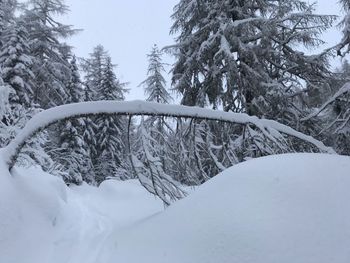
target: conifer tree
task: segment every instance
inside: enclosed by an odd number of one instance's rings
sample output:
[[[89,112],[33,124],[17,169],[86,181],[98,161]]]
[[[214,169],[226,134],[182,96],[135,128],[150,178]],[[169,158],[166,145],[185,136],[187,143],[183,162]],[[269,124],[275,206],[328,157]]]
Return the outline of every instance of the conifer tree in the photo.
[[[302,101],[298,95],[305,89],[305,81],[310,89],[326,82],[330,75],[327,65],[327,56],[323,54],[318,56],[309,56],[297,49],[300,45],[308,48],[317,47],[322,41],[319,37],[321,32],[330,27],[336,17],[313,14],[314,7],[301,0],[275,1],[260,0],[238,1],[203,1],[181,0],[179,4],[175,7],[173,16],[174,22],[170,33],[178,34],[177,43],[172,48],[177,56],[177,60],[173,69],[173,84],[175,89],[183,95],[182,104],[202,106],[209,105],[215,108],[221,105],[225,111],[246,112],[251,115],[257,115],[282,121],[292,126],[297,124],[300,114]]]
[[[59,154],[63,155],[61,159],[62,164],[67,168],[67,175],[65,182],[79,184],[83,181],[94,183],[94,179],[95,181],[89,147],[84,139],[85,127],[85,123],[84,119],[80,118],[66,121],[60,125],[59,134],[60,139],[58,148],[62,150]],[[67,93],[68,95],[66,103],[77,103],[83,101],[83,91],[78,68],[77,66],[75,57],[70,62],[71,78],[67,86]]]
[[[16,0],[0,0],[0,68],[4,69],[0,73],[4,80],[1,79],[0,89],[1,103],[0,131],[1,135],[0,144],[5,147],[24,126],[31,117],[38,111],[33,102],[33,74],[32,70],[33,62],[30,49],[28,43],[28,34],[26,26],[21,17],[14,16],[18,6]],[[44,167],[48,167],[53,163],[49,156],[43,150],[44,145],[47,141],[47,134],[44,131],[33,138],[27,141],[19,156],[20,165],[29,165],[38,164]]]
[[[308,115],[301,120],[304,126],[310,123],[316,128],[313,134],[314,135],[333,147],[338,153],[348,155],[350,154],[350,143],[349,141],[350,131],[350,67],[348,61],[344,59],[341,69],[336,72],[337,79],[332,79],[329,89],[321,91],[316,94],[309,93],[310,100],[318,102],[313,108]],[[343,30],[343,35],[339,44],[334,47],[338,55],[343,57],[350,52],[350,0],[339,0],[346,14],[341,23]]]
[[[144,92],[147,97],[145,100],[160,103],[167,104],[171,102],[172,98],[166,88],[166,83],[165,79],[162,74],[165,70],[164,68],[165,64],[162,61],[162,52],[158,48],[156,44],[152,48],[151,52],[147,55],[149,60],[149,64],[147,74],[147,78],[140,85],[144,87]],[[159,149],[158,151],[160,155],[159,157],[163,166],[163,169],[165,169],[166,163],[169,159],[169,151],[171,151],[170,145],[167,141],[168,130],[166,128],[166,123],[164,117],[150,117],[145,121],[145,125],[146,125],[151,137],[157,141]]]
[[[14,13],[17,7],[17,1],[15,0],[0,0],[0,47],[2,47],[2,35],[4,30],[10,25],[14,22]]]
[[[81,68],[83,69],[84,73],[84,88],[83,101],[94,101],[99,100],[104,98],[98,93],[101,89],[102,85],[103,67],[105,63],[107,55],[107,52],[102,45],[99,45],[94,48],[92,53],[90,53],[89,58],[85,59],[81,64]],[[113,175],[114,170],[112,171],[108,171],[109,174],[107,175],[102,174],[104,169],[100,168],[101,148],[98,139],[98,134],[102,132],[99,126],[103,121],[103,117],[100,118],[100,124],[97,123],[97,118],[91,117],[81,118],[81,126],[83,139],[86,144],[88,148],[87,151],[89,152],[91,163],[93,167],[94,181],[99,183],[103,181],[106,176]],[[107,160],[108,163],[112,160]],[[112,168],[116,168],[113,165]]]
[[[343,35],[341,40],[339,44],[336,46],[337,54],[341,56],[343,56],[349,52],[350,52],[350,45],[349,47],[350,41],[350,1],[348,0],[340,0],[339,2],[342,6],[346,14],[341,22],[341,24],[343,27],[342,35]]]
[[[70,26],[62,24],[55,19],[58,16],[66,14],[69,10],[62,0],[29,0],[29,8],[26,12],[24,18],[25,19],[29,34],[31,53],[35,58],[33,71],[36,77],[36,83],[34,93],[35,102],[44,108],[48,108],[57,105],[63,104],[67,98],[67,93],[66,84],[69,80],[71,75],[68,59],[71,52],[71,48],[60,40],[71,36],[77,32]]]
[[[70,62],[70,68],[71,76],[69,81],[67,87],[68,98],[67,103],[76,103],[84,101],[84,91],[82,85],[82,83],[80,77],[79,70],[75,56],[74,55]]]
[[[2,50],[0,53],[0,64],[3,69],[3,80],[14,89],[16,96],[10,99],[12,101],[28,108],[32,107],[33,101],[34,75],[32,71],[33,63],[33,57],[31,56],[28,41],[28,34],[26,29],[24,26],[23,21],[19,20],[6,28],[3,32],[2,39],[3,45]]]
[[[9,97],[11,90],[9,86],[5,84],[1,76],[2,72],[1,67],[0,68],[0,147],[2,147],[6,146],[11,136],[9,133],[10,120],[9,116],[10,108]]]
[[[82,63],[82,67],[85,73],[85,78],[84,85],[85,83],[86,96],[85,101],[91,101],[98,100],[99,98],[98,92],[101,88],[102,82],[103,69],[103,65],[107,56],[107,52],[102,45],[97,45],[93,50],[88,59],[87,59]]]
[[[165,86],[166,82],[162,74],[165,70],[164,67],[164,63],[162,63],[161,57],[162,53],[158,49],[157,45],[154,45],[152,49],[150,54],[148,54],[149,64],[147,74],[147,79],[143,81],[140,85],[144,86],[145,90],[145,94],[147,95],[147,101],[151,101],[161,103],[169,103],[172,99],[170,95]]]
[[[102,72],[100,84],[97,90],[98,94],[97,96],[98,100],[123,100],[125,99],[125,95],[124,95],[127,90],[125,87],[126,83],[121,83],[114,72],[115,65],[112,64],[111,57],[108,55],[106,55],[103,66],[102,67]]]
[[[98,155],[95,162],[96,180],[99,183],[109,176],[114,176],[118,168],[122,166],[125,159],[125,147],[123,139],[126,129],[126,119],[122,117],[108,116],[102,116],[96,118],[97,132],[96,134],[97,150]],[[117,78],[114,72],[114,65],[113,65],[110,57],[106,55],[101,74],[101,81],[97,91],[97,100],[124,100],[125,84],[120,82]]]

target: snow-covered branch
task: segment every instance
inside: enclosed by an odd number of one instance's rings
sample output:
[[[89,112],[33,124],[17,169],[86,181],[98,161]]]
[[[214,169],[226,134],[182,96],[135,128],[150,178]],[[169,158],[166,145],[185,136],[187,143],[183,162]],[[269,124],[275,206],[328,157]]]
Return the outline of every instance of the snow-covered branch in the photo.
[[[79,117],[84,117],[94,115],[137,115],[160,116],[164,116],[186,118],[193,118],[220,121],[245,125],[249,124],[253,125],[263,133],[266,137],[274,142],[278,142],[278,137],[282,134],[293,136],[311,144],[322,152],[335,153],[332,149],[327,147],[321,142],[311,137],[301,133],[287,126],[271,120],[261,119],[246,114],[226,112],[201,108],[176,105],[170,105],[154,103],[142,101],[97,101],[93,102],[84,102],[59,106],[43,111],[33,117],[19,134],[13,139],[9,145],[2,150],[3,157],[7,164],[10,170],[17,160],[18,154],[28,139],[47,127],[59,121]]]
[[[338,98],[344,94],[349,93],[350,93],[350,83],[347,83],[341,88],[328,100],[319,108],[318,109],[307,116],[301,119],[301,121],[306,121],[317,116]]]

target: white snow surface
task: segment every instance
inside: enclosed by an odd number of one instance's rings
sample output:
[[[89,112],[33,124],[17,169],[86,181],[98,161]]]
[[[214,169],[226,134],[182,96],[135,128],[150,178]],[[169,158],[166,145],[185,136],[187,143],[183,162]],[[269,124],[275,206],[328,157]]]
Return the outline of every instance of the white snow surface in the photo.
[[[229,168],[200,187],[190,195],[164,210],[161,202],[148,194],[136,181],[122,182],[109,180],[97,188],[86,185],[68,188],[57,178],[34,169],[16,169],[11,177],[7,171],[4,163],[0,163],[0,263],[111,263],[117,262],[132,263],[136,262],[155,263],[279,263],[350,263],[350,157],[322,154],[287,154],[254,159]]]
[[[99,263],[100,252],[105,245],[108,237],[120,229],[131,226],[138,221],[163,210],[163,203],[150,194],[135,180],[123,182],[112,180],[106,181],[97,188],[85,184],[81,186],[67,187],[62,180],[49,174],[43,172],[37,168],[27,169],[15,168],[11,175],[7,172],[3,163],[0,166],[0,263]]]

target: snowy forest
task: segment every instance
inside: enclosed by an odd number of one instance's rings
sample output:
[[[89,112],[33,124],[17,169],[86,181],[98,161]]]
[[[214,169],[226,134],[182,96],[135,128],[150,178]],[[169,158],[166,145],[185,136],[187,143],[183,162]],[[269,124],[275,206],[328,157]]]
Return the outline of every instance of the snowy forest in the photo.
[[[167,46],[158,46],[156,38],[147,55],[149,67],[144,69],[144,81],[133,87],[119,77],[117,64],[102,43],[93,48],[88,57],[79,57],[74,52],[80,48],[69,45],[69,39],[82,30],[62,22],[62,17],[71,11],[63,0],[0,0],[0,141],[1,173],[14,175],[33,169],[52,175],[68,189],[95,189],[109,181],[120,183],[137,182],[142,189],[156,197],[166,210],[181,199],[191,197],[194,190],[231,167],[255,167],[252,161],[261,157],[305,153],[305,163],[298,159],[297,163],[312,173],[318,174],[329,165],[335,169],[343,166],[339,174],[349,174],[350,138],[350,62],[346,59],[350,49],[350,0],[339,0],[339,14],[325,15],[315,12],[317,3],[301,0],[181,0],[173,8],[169,33],[175,41]],[[214,253],[219,261],[180,258],[172,261],[150,257],[149,261],[138,258],[135,262],[238,262],[273,262],[248,260],[234,261],[231,256],[221,257]],[[320,50],[325,44],[324,33],[336,27],[343,36],[337,40],[337,45]],[[130,89],[139,89],[144,95],[144,100],[129,101],[125,99]],[[344,249],[338,259],[321,261],[316,262],[349,262],[350,257]],[[67,260],[60,257],[60,262],[108,262],[103,260],[93,261]],[[0,253],[1,249],[1,225],[4,214],[0,200]],[[164,61],[164,56],[172,57],[174,63],[169,67]],[[350,180],[344,176],[338,181],[349,187]],[[197,202],[207,201],[210,206],[213,195],[201,200],[198,194]],[[283,262],[294,262],[292,253],[287,253],[289,260],[278,258]],[[272,172],[276,163],[270,158],[267,165]],[[0,262],[26,262],[5,257]],[[4,188],[0,188],[5,200],[9,199]],[[285,170],[291,169],[294,165],[286,163]],[[341,64],[335,66],[334,61],[340,58]],[[275,170],[283,173],[284,169],[277,166]],[[345,238],[343,244],[349,244],[350,240]],[[302,256],[300,262],[314,262],[305,260]],[[235,189],[240,192],[239,184]]]

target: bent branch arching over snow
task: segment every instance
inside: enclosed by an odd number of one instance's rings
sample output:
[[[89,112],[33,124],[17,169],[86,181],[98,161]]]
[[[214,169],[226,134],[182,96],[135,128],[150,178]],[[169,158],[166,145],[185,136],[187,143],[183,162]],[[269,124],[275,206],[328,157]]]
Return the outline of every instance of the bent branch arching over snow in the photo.
[[[238,113],[226,112],[201,108],[176,105],[170,105],[141,101],[97,101],[93,102],[84,102],[64,105],[55,107],[41,112],[36,115],[29,121],[21,132],[13,139],[9,145],[2,150],[3,157],[9,169],[13,167],[16,162],[19,153],[26,142],[29,139],[39,132],[58,121],[81,117],[85,117],[93,115],[137,115],[160,116],[187,118],[193,118],[227,122],[245,125],[253,125],[258,129],[269,139],[273,142],[278,143],[278,137],[284,134],[298,138],[316,147],[319,151],[329,153],[335,153],[333,149],[327,147],[321,142],[312,137],[299,132],[287,126],[271,120],[262,119],[242,113]]]

